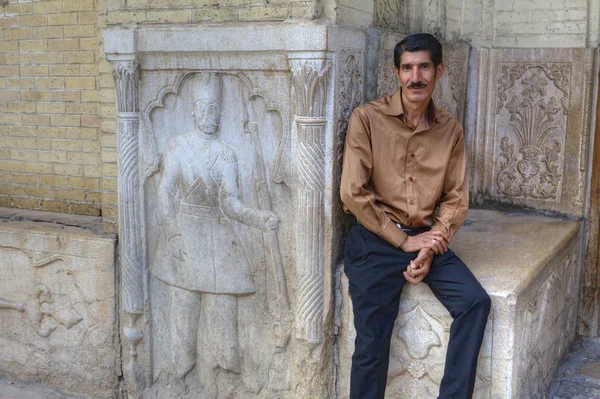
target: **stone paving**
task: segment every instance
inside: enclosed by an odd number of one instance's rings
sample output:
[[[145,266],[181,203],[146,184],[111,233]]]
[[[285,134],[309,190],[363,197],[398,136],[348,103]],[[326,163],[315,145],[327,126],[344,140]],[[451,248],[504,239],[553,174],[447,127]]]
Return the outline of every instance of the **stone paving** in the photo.
[[[576,341],[571,348],[570,352],[567,359],[559,368],[552,384],[548,391],[547,399],[595,399],[600,398],[600,338],[583,338]]]

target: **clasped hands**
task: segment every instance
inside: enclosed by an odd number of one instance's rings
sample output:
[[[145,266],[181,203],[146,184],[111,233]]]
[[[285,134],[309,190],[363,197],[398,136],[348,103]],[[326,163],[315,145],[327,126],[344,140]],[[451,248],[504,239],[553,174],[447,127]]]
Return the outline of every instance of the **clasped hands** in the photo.
[[[439,255],[447,251],[449,240],[448,234],[438,230],[424,232],[414,236],[408,236],[400,246],[400,249],[406,252],[418,252],[416,259],[412,260],[404,272],[405,280],[412,284],[416,285],[422,281],[428,275],[434,254]]]

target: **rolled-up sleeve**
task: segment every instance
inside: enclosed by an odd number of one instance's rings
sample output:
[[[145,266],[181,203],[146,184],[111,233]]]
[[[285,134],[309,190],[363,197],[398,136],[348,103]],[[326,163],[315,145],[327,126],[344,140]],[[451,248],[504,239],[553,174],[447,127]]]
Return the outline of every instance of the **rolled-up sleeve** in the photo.
[[[371,178],[373,163],[370,128],[367,116],[362,108],[357,108],[353,113],[349,122],[344,151],[342,173],[340,187],[340,195],[346,212],[352,213],[361,224],[396,247],[400,246],[407,236],[388,216],[378,205],[372,192],[368,190],[368,184]]]

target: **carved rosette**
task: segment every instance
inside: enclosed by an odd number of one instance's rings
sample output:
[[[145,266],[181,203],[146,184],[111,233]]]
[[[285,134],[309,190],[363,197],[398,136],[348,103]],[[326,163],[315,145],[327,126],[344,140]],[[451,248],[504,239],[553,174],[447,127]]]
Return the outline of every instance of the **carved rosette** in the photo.
[[[569,104],[570,64],[531,64],[505,64],[501,68],[502,73],[498,81],[498,115],[504,108],[507,119],[507,134],[500,139],[499,148],[498,173],[496,177],[497,193],[510,198],[530,198],[542,200],[560,201],[560,189],[562,178],[563,152],[565,144],[564,133]]]
[[[297,174],[299,179],[297,217],[298,224],[297,235],[297,274],[299,282],[296,326],[298,338],[306,340],[310,343],[320,343],[323,337],[324,283],[324,229],[325,160],[326,108],[332,62],[324,59],[294,59],[290,61],[294,98],[296,102],[296,118],[298,141],[298,151]]]

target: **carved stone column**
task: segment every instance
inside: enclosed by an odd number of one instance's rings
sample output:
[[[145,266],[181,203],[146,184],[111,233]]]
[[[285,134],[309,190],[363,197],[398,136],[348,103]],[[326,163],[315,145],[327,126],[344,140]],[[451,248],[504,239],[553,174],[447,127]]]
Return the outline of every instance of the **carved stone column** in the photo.
[[[141,229],[141,216],[139,187],[138,152],[138,134],[139,124],[138,101],[139,65],[134,55],[125,59],[121,55],[118,60],[112,60],[116,85],[118,111],[117,116],[117,137],[119,180],[118,184],[119,206],[119,245],[122,287],[122,298],[123,310],[128,317],[128,322],[124,329],[124,335],[129,342],[129,363],[125,366],[128,391],[139,393],[144,387],[141,369],[137,362],[138,356],[137,347],[143,337],[143,323],[138,323],[138,319],[144,312],[144,274]]]
[[[306,340],[312,344],[320,343],[323,338],[324,282],[324,238],[325,234],[324,217],[325,173],[325,141],[327,122],[326,113],[332,61],[327,60],[324,53],[315,54],[314,59],[303,52],[300,59],[290,55],[290,68],[292,72],[293,95],[296,105],[297,144],[298,150],[297,175],[298,179],[297,198],[298,204],[296,212],[297,227],[297,245],[296,256],[298,283],[298,297],[296,319],[297,337]]]

